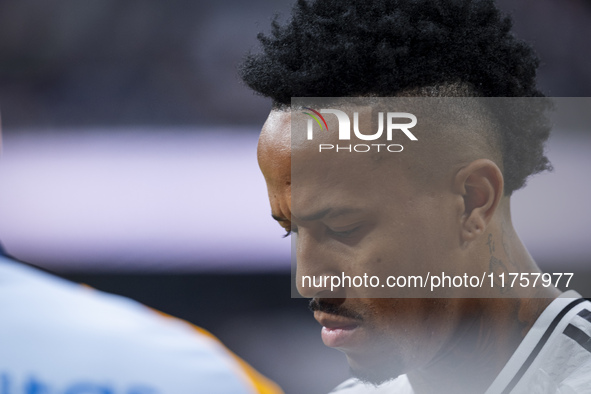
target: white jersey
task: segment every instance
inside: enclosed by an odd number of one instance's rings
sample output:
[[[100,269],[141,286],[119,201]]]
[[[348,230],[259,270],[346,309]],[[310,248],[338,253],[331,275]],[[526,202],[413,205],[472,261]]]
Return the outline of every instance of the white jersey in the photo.
[[[577,292],[570,291],[563,294],[552,302],[539,317],[514,353],[485,394],[591,394],[591,302],[582,298]],[[355,379],[350,379],[337,387],[330,393],[347,394],[413,394],[413,389],[405,374],[378,387],[363,383]]]
[[[341,394],[388,394],[392,393],[399,394],[413,394],[413,390],[406,375],[402,375],[397,378],[380,385],[376,387],[372,385],[364,383],[354,378],[349,379],[342,383],[330,392],[330,394],[336,393]]]
[[[181,320],[168,317],[132,300],[102,292],[66,281],[14,261],[0,254],[0,394],[222,394],[281,393],[280,389],[235,356],[210,334]]]

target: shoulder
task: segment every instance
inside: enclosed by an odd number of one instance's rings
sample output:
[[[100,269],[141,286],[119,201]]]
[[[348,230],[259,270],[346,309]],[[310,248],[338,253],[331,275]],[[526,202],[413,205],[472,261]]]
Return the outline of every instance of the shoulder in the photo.
[[[116,346],[122,351],[135,347],[147,345],[153,349],[161,347],[173,347],[179,342],[190,338],[194,345],[207,346],[213,342],[180,320],[168,318],[133,300],[123,297],[106,293],[41,272],[27,266],[4,260],[0,265],[0,306],[4,318],[0,323],[4,330],[14,329],[13,334],[28,332],[35,335],[30,340],[42,340],[46,338],[65,343],[83,342],[88,351],[92,344],[87,341],[92,337],[110,339],[102,346]],[[154,337],[163,339],[168,337],[177,339],[173,341],[153,341]]]
[[[562,392],[566,393],[583,392],[591,386],[591,302],[582,298],[576,292],[567,292],[552,302],[540,316],[487,392],[487,394],[501,392],[521,393],[538,392]]]
[[[556,316],[559,322],[540,352],[539,359],[535,361],[536,371],[530,378],[535,384],[550,387],[558,392],[568,393],[573,392],[579,393],[590,392],[591,384],[591,302],[580,299],[580,303],[576,304],[572,309],[572,313],[565,313],[565,317]]]
[[[402,375],[397,378],[377,386],[363,382],[354,378],[349,379],[338,386],[329,393],[331,394],[407,394],[413,394],[413,391],[409,381],[406,375]]]
[[[232,393],[255,392],[255,387],[277,388],[229,351],[212,335],[184,321],[164,315],[130,299],[105,293],[61,279],[0,257],[0,310],[3,317],[0,321],[0,338],[11,338],[0,342],[0,372],[11,371],[13,380],[26,379],[17,371],[37,371],[40,381],[49,379],[56,385],[68,385],[84,376],[92,380],[116,382],[123,387],[131,387],[139,383],[158,392],[187,393],[191,392]]]

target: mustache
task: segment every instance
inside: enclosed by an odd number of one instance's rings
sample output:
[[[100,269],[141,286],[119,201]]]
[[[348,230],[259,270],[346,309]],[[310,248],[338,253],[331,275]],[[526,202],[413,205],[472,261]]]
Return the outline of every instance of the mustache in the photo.
[[[309,304],[309,308],[311,312],[319,311],[328,314],[340,316],[351,319],[354,319],[359,321],[363,321],[363,317],[359,314],[352,311],[351,310],[340,305],[337,305],[333,303],[321,300],[312,299]]]

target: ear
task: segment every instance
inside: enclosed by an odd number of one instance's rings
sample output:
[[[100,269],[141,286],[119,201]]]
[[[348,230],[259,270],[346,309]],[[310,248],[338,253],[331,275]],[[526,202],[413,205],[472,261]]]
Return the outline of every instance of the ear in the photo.
[[[460,220],[461,228],[461,238],[463,242],[470,242],[484,232],[495,212],[503,195],[503,187],[504,183],[502,173],[498,166],[490,160],[486,159],[478,159],[461,168],[456,174],[453,180],[453,191],[462,196],[463,206]]]

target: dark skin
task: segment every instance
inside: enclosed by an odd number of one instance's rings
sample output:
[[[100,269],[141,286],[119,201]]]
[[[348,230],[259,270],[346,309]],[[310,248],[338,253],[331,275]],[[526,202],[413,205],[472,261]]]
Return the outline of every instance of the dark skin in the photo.
[[[510,214],[510,198],[503,195],[503,178],[494,154],[488,155],[478,148],[449,152],[449,165],[444,176],[422,182],[423,177],[413,176],[415,167],[409,155],[379,160],[368,155],[345,159],[343,155],[317,155],[317,145],[311,145],[305,140],[291,140],[291,113],[287,110],[273,110],[263,128],[259,141],[258,160],[267,184],[272,215],[285,230],[297,231],[297,276],[312,275],[361,274],[369,268],[387,272],[395,267],[402,272],[424,262],[445,268],[446,273],[459,275],[465,272],[540,272],[513,229]],[[325,340],[327,344],[344,352],[354,373],[363,379],[378,383],[406,373],[416,393],[477,393],[486,391],[545,307],[560,293],[555,288],[492,288],[481,298],[462,298],[462,293],[446,293],[447,298],[377,298],[367,289],[337,289],[302,287],[298,279],[298,289],[302,296],[311,298],[319,305],[329,306],[316,308],[314,316],[323,325],[353,325],[352,335],[344,342]],[[414,151],[414,157],[424,163],[435,160],[426,142]],[[494,298],[503,292],[510,298]]]

